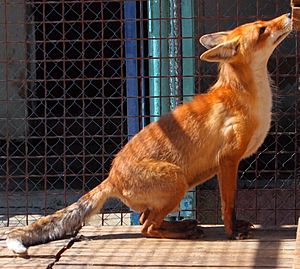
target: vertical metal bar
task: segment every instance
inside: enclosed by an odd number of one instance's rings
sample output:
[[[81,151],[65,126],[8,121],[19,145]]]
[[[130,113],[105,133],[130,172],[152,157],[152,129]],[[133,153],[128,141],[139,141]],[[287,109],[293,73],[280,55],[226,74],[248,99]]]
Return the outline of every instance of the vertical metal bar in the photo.
[[[137,40],[136,17],[136,5],[135,1],[130,0],[126,0],[124,3],[124,16],[125,44],[125,53],[126,75],[126,85],[127,107],[127,127],[128,139],[131,139],[139,130],[139,120],[138,97],[138,90],[137,67]],[[130,214],[131,225],[139,225],[139,215],[135,211]]]
[[[84,36],[84,21],[85,21],[84,17],[85,5],[89,3],[85,3],[85,1],[81,1],[81,34],[82,38],[81,45],[81,51],[82,49],[81,58],[82,67],[81,74],[81,80],[82,80],[81,84],[82,92],[81,96],[82,106],[82,129],[83,127],[82,134],[82,166],[83,164],[82,173],[82,188],[83,192],[85,192],[86,184],[86,161],[87,163],[86,154],[86,138],[87,134],[86,129],[86,119],[87,117],[86,112],[86,108],[85,103],[86,105],[85,84],[85,78],[84,74],[85,66],[85,41],[86,43]]]
[[[236,25],[237,27],[240,23],[240,5],[239,0],[236,0],[236,23],[237,21]]]
[[[275,223],[273,223],[273,225],[277,226],[277,211],[278,193],[277,189],[278,179],[278,173],[279,167],[278,158],[275,158],[275,174],[274,172],[275,180],[274,190],[275,200],[275,206],[274,211],[275,219]],[[277,154],[279,150],[278,145],[278,141],[279,133],[278,135],[279,126],[277,121],[273,124],[275,124],[275,154]],[[275,84],[278,85],[279,85],[279,68],[276,68],[276,71],[275,76],[276,76],[275,80]],[[278,50],[275,51],[276,66],[278,67],[279,65]],[[279,6],[277,0],[276,3],[276,14],[278,14]],[[278,90],[276,86],[273,90],[275,92],[275,96],[278,96]],[[275,102],[274,105],[275,110],[277,110],[277,105]]]
[[[122,146],[124,146],[124,140],[125,142],[124,135],[126,138],[124,125],[123,123],[127,120],[126,114],[124,111],[124,104],[126,100],[126,87],[124,87],[124,80],[126,83],[125,76],[125,70],[124,65],[125,67],[124,61],[125,57],[124,44],[124,31],[122,30],[121,29],[120,33],[121,53],[120,61],[121,71],[121,89],[120,100],[121,106],[120,104],[121,119],[121,123],[120,123]],[[124,29],[124,1],[121,1],[120,4],[120,21],[119,21],[122,27],[122,29]],[[123,217],[122,219],[123,212],[121,212],[120,224],[123,225],[122,221]],[[127,0],[125,1],[129,1],[131,0]]]
[[[126,75],[126,85],[127,107],[127,125],[128,139],[131,139],[139,130],[139,122],[138,118],[139,114],[138,105],[138,90],[137,67],[137,40],[136,17],[136,5],[135,1],[131,0],[125,0],[124,3],[124,19],[125,41],[125,53]]]
[[[157,24],[154,20],[155,16],[159,10],[159,4],[155,1],[147,0],[148,6],[148,33],[149,39],[148,43],[149,51],[149,76],[150,98],[150,120],[155,122],[160,113],[160,102],[156,99],[159,95],[160,89],[160,80],[156,77],[160,75],[159,74],[159,60],[157,59],[160,55],[159,51],[159,42],[154,38],[158,38],[159,34],[159,29]]]
[[[45,197],[44,204],[44,215],[47,215],[47,185],[48,175],[47,177],[48,169],[48,164],[47,166],[48,159],[47,154],[48,156],[47,150],[48,152],[47,143],[47,132],[48,134],[47,127],[47,86],[46,82],[47,76],[46,67],[47,69],[46,62],[47,57],[46,50],[46,25],[45,20],[42,21],[43,29],[43,69],[44,67],[43,74],[43,80],[45,92],[44,95],[44,119],[43,117],[44,123],[44,148],[45,154],[44,159],[45,157],[44,168],[44,193]],[[46,18],[46,2],[47,1],[43,0],[42,4],[42,8],[43,18]]]
[[[181,16],[180,12],[180,8],[177,0],[169,0],[169,16],[168,21],[169,25],[168,46],[168,50],[169,72],[169,85],[170,105],[170,109],[173,110],[180,104],[181,100],[180,96],[182,96],[182,88],[180,83],[179,78],[182,74],[181,61],[181,39],[179,42],[179,38],[181,34],[181,30],[179,26],[179,17]],[[179,212],[179,214],[175,213],[170,213],[167,218],[172,219],[179,217],[187,212]],[[184,198],[180,205],[180,209],[185,208],[187,204]]]
[[[7,2],[8,1],[4,0],[4,27],[5,35],[4,33],[5,47],[5,65],[4,74],[5,82],[6,112],[6,209],[7,221],[7,225],[8,227],[10,223],[9,196],[9,184],[10,180],[9,161],[10,157],[9,152],[9,141],[10,143],[9,134],[9,127],[8,99],[8,49],[8,32],[7,11]]]
[[[169,87],[169,61],[168,56],[169,58],[168,45],[168,38],[170,29],[169,24],[170,17],[169,10],[169,2],[161,0],[160,3],[160,9],[158,14],[160,14],[159,21],[159,26],[160,32],[159,36],[160,58],[160,95],[160,116],[170,111],[170,101],[169,94],[170,96],[168,85]]]
[[[141,112],[142,120],[141,118],[142,127],[143,129],[146,125],[146,109],[145,90],[145,65],[144,52],[145,48],[144,35],[144,10],[143,10],[145,6],[143,0],[139,0],[140,21],[140,31],[139,35],[140,39],[140,48],[139,53],[140,51],[140,72],[141,80],[140,78],[141,98]]]
[[[297,111],[300,111],[299,103],[297,101],[296,103],[294,112],[295,126],[295,135],[294,139],[295,143],[294,145],[295,159],[294,181],[294,202],[293,206],[294,212],[294,224],[297,224],[297,209],[296,211],[297,205],[297,181],[300,180],[300,160],[298,160],[299,156],[300,146],[300,137],[298,132],[299,121],[298,115]],[[296,74],[295,73],[296,79],[296,89],[295,98],[297,98],[297,91],[299,91],[300,81],[299,66],[300,65],[296,64],[295,70]],[[296,34],[295,40],[296,44],[295,50],[296,58],[296,63],[300,63],[299,62],[299,56],[298,52],[299,48],[299,35],[297,31]],[[299,177],[299,179],[296,178]]]
[[[170,100],[170,108],[171,110],[175,109],[177,105],[179,105],[182,101],[182,78],[181,80],[182,72],[182,58],[181,37],[180,39],[181,33],[181,8],[180,1],[174,0],[169,0],[170,18],[170,32],[168,41],[169,65],[169,78]]]
[[[148,16],[149,22],[148,26],[149,46],[149,77],[150,99],[150,120],[154,121],[158,120],[160,115],[165,112],[169,110],[169,100],[166,98],[167,94],[168,84],[166,78],[161,77],[167,74],[166,56],[167,58],[166,37],[166,7],[165,9],[166,2],[158,0],[156,1],[148,0]]]
[[[182,50],[182,54],[183,60],[182,58],[183,79],[182,83],[183,83],[182,89],[183,93],[183,101],[190,101],[195,93],[195,76],[194,78],[195,72],[195,42],[194,38],[195,32],[194,34],[195,25],[194,18],[195,14],[194,13],[195,7],[194,0],[182,0],[181,8],[182,8]]]
[[[101,131],[102,131],[101,135],[102,149],[102,173],[103,177],[104,177],[106,173],[105,168],[105,146],[104,148],[105,142],[105,101],[104,86],[102,90],[101,88],[101,104],[102,108],[101,123],[102,127]],[[104,18],[104,2],[101,1],[99,4],[101,5],[101,14],[100,12],[101,19],[100,17],[101,25],[101,53],[102,53],[101,57],[102,59],[100,69],[102,73],[100,77],[104,77],[104,45],[104,30],[105,25]],[[105,223],[104,212],[101,215],[101,221],[102,227]],[[103,84],[104,85],[104,80],[103,82],[102,86]]]
[[[258,219],[258,180],[257,180],[259,176],[258,161],[259,157],[257,151],[255,154],[255,185],[255,220],[257,223]],[[258,0],[257,1],[257,6],[256,10],[257,14],[256,13],[257,17],[259,16],[258,1]]]
[[[102,164],[101,162],[102,168],[102,175],[105,175],[105,162],[104,158],[105,154],[104,144],[105,140],[105,133],[104,129],[105,123],[105,108],[104,110],[105,105],[104,86],[104,80],[101,86],[102,86],[101,93],[101,104],[102,108],[101,121],[101,127],[102,125],[101,132],[101,143],[102,147],[101,154]],[[103,30],[105,25],[104,24],[104,2],[100,1],[99,5],[101,5],[100,19],[101,23],[101,30],[102,28],[101,35],[101,40],[100,38],[101,43],[101,47],[100,47],[102,55],[101,56],[102,59],[100,68],[101,72],[101,77],[104,77],[104,54],[103,56],[104,48],[104,32]],[[102,213],[101,216],[101,225],[103,226],[105,222],[104,213]]]
[[[221,202],[219,192],[219,185],[218,183],[215,192],[215,197],[217,197],[216,201],[215,202],[215,223],[218,223],[219,217],[220,216],[219,209],[219,204],[221,204]],[[220,8],[220,4],[219,0],[217,2],[217,26],[218,24],[217,30],[220,31],[220,24],[221,26],[220,19],[221,13]]]
[[[67,108],[66,95],[64,95],[63,100],[63,143],[64,150],[63,151],[64,165],[63,172],[64,170],[63,177],[63,184],[64,202],[64,206],[68,205],[67,204],[67,173],[68,175],[67,158],[66,156],[67,152],[67,140],[66,136],[68,135],[66,133],[67,123],[66,119],[67,115]],[[66,49],[66,40],[65,31],[66,27],[65,12],[65,4],[66,6],[65,0],[62,0],[62,43],[63,49],[62,47],[63,53],[63,59],[62,57],[63,65],[63,73],[62,77],[63,81],[63,88],[66,89],[66,59],[65,55]]]
[[[181,0],[181,15],[180,17],[181,21],[181,25],[182,47],[182,93],[184,101],[190,101],[194,95],[195,87],[195,82],[194,78],[195,70],[195,62],[194,57],[195,53],[194,28],[194,8],[195,10],[194,0]],[[187,218],[196,218],[196,191],[197,190],[193,189],[185,195],[181,205],[181,209],[184,209],[183,216]]]
[[[28,161],[29,163],[28,156],[28,135],[27,131],[28,131],[27,125],[28,123],[27,112],[25,112],[25,118],[23,119],[25,122],[25,135],[24,139],[25,155],[25,171],[24,175],[25,181],[25,196],[26,198],[25,207],[26,205],[25,220],[27,226],[29,223],[28,216],[29,218],[29,188],[28,184],[29,178],[29,174]],[[26,104],[25,108],[27,111],[28,97],[28,86],[27,79],[28,73],[27,75],[28,70],[27,69],[24,73],[24,77],[22,83],[23,83],[22,87],[24,87],[24,99]],[[26,2],[23,3],[24,7],[23,9],[24,11],[24,22],[23,20],[24,26],[24,34],[25,32],[24,39],[24,47],[27,48],[26,46],[27,38],[27,22],[26,20],[28,12],[27,11],[27,6]],[[24,56],[24,60],[26,64],[25,66],[27,67],[28,60],[26,54]]]

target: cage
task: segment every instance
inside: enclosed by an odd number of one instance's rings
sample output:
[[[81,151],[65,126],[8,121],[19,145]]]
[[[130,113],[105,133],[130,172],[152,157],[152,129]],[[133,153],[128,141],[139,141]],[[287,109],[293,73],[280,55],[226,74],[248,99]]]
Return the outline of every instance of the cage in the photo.
[[[217,65],[200,62],[199,55],[203,50],[198,41],[199,37],[206,33],[230,29],[244,23],[260,19],[269,19],[290,10],[290,1],[224,0],[220,1],[196,0],[112,0],[108,1],[58,0],[21,0],[7,1],[0,1],[0,196],[0,226],[15,226],[28,224],[40,216],[51,213],[73,202],[81,195],[105,179],[114,156],[131,137],[145,126],[182,103],[191,99],[194,94],[205,92],[216,78]],[[263,145],[255,155],[243,161],[239,169],[237,208],[238,216],[263,225],[295,224],[299,216],[300,144],[299,101],[298,34],[294,33],[287,38],[274,53],[269,62],[269,70],[274,83],[274,113],[271,130]],[[173,217],[196,218],[202,223],[220,223],[220,205],[216,179],[213,179],[188,193],[181,205],[182,211]],[[119,202],[110,199],[95,221],[102,225],[126,225],[137,222],[137,216]]]

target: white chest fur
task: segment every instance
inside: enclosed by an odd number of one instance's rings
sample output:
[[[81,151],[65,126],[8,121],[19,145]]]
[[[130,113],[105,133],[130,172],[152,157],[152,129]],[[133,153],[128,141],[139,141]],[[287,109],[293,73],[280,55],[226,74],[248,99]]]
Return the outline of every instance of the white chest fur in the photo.
[[[271,122],[272,106],[272,94],[269,77],[268,73],[266,69],[262,70],[254,70],[254,74],[256,86],[256,103],[254,108],[253,106],[253,116],[255,117],[258,124],[254,131],[252,138],[251,138],[246,151],[243,157],[246,157],[256,152],[263,142],[269,131]]]

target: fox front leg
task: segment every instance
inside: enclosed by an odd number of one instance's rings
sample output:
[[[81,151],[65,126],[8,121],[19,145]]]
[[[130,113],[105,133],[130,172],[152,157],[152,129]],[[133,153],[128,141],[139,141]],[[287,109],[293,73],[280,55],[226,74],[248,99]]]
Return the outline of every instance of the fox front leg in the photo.
[[[239,161],[231,160],[224,160],[220,166],[218,177],[219,184],[221,197],[222,211],[222,215],[226,232],[228,236],[232,239],[244,239],[249,238],[249,230],[253,225],[246,221],[236,219],[235,208],[235,204],[237,185],[237,173],[238,169]]]

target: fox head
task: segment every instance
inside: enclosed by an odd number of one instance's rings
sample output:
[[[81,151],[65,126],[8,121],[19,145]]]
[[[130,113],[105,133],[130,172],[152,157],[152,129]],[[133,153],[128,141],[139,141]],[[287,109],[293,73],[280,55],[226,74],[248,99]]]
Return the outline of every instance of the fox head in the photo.
[[[201,55],[199,59],[211,62],[229,62],[244,63],[248,64],[252,61],[256,61],[267,62],[273,51],[290,32],[292,29],[292,23],[289,14],[286,14],[269,21],[258,21],[242,25],[230,31],[213,33],[202,36],[199,41],[202,45],[208,49],[208,50]]]

